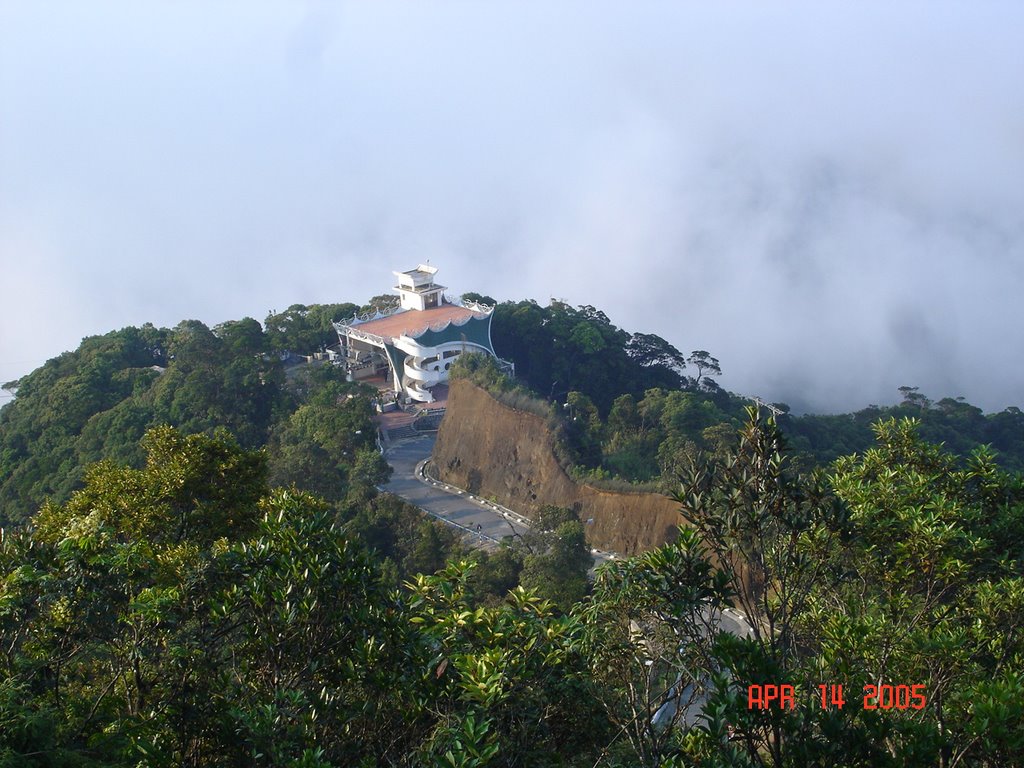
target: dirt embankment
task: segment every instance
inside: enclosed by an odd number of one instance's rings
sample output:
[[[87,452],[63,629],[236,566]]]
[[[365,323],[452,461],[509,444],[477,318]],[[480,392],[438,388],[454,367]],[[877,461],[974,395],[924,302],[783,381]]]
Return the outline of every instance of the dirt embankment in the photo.
[[[604,490],[577,483],[562,469],[553,452],[553,436],[542,417],[514,410],[498,402],[483,390],[463,380],[457,380],[450,387],[447,415],[442,422],[433,454],[433,462],[441,479],[484,497],[493,497],[500,503],[529,516],[546,504],[574,508],[582,521],[593,520],[584,527],[591,546],[630,555],[659,546],[671,538],[681,520],[677,504],[665,496],[652,493],[627,493]]]

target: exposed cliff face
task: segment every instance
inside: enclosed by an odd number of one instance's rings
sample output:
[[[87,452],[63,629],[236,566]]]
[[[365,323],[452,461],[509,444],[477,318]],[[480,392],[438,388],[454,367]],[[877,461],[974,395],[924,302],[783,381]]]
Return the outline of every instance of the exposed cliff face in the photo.
[[[441,479],[485,497],[493,497],[506,506],[529,516],[546,504],[574,508],[582,521],[594,520],[585,527],[591,546],[629,555],[656,547],[671,538],[681,520],[676,503],[661,494],[606,491],[577,483],[562,470],[553,451],[553,436],[542,417],[514,410],[499,403],[483,390],[462,379],[451,384],[447,413],[441,425],[433,455],[434,464]]]

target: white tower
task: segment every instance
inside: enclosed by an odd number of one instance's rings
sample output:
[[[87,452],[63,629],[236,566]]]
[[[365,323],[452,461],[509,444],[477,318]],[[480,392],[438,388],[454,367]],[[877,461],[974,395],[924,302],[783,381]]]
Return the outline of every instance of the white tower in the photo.
[[[441,306],[443,293],[447,287],[436,285],[433,280],[438,268],[427,265],[419,264],[415,269],[403,272],[393,272],[398,278],[398,285],[394,288],[400,293],[400,305],[403,309],[424,310]]]

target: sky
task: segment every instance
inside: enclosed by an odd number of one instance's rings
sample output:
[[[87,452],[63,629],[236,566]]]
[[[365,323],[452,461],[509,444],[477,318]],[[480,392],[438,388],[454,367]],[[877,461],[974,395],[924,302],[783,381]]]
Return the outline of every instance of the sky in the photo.
[[[990,412],[1024,404],[1024,34],[1024,2],[374,2],[0,2],[0,381],[14,380],[88,336],[147,322],[170,327],[187,318],[213,324],[303,303],[363,302],[393,286],[392,272],[429,260],[454,295],[471,290],[503,299],[594,305],[629,332],[657,333],[683,351],[707,349],[722,362],[724,388],[814,412],[839,412],[898,401],[898,386],[917,386],[932,399],[961,396]]]

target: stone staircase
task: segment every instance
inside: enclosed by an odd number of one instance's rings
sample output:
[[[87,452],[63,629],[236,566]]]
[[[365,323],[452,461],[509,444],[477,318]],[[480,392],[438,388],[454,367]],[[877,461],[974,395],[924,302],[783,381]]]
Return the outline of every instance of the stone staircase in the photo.
[[[437,431],[444,416],[445,412],[444,408],[423,409],[416,414],[407,412],[390,413],[383,417],[378,416],[377,420],[382,446],[384,450],[397,440],[416,436],[424,433]]]
[[[412,423],[411,423],[387,430],[387,437],[389,442],[394,442],[394,441],[409,437],[413,437],[420,434]]]
[[[444,416],[444,411],[440,410],[421,415],[413,423],[414,428],[419,432],[434,431],[438,430],[441,422]]]

